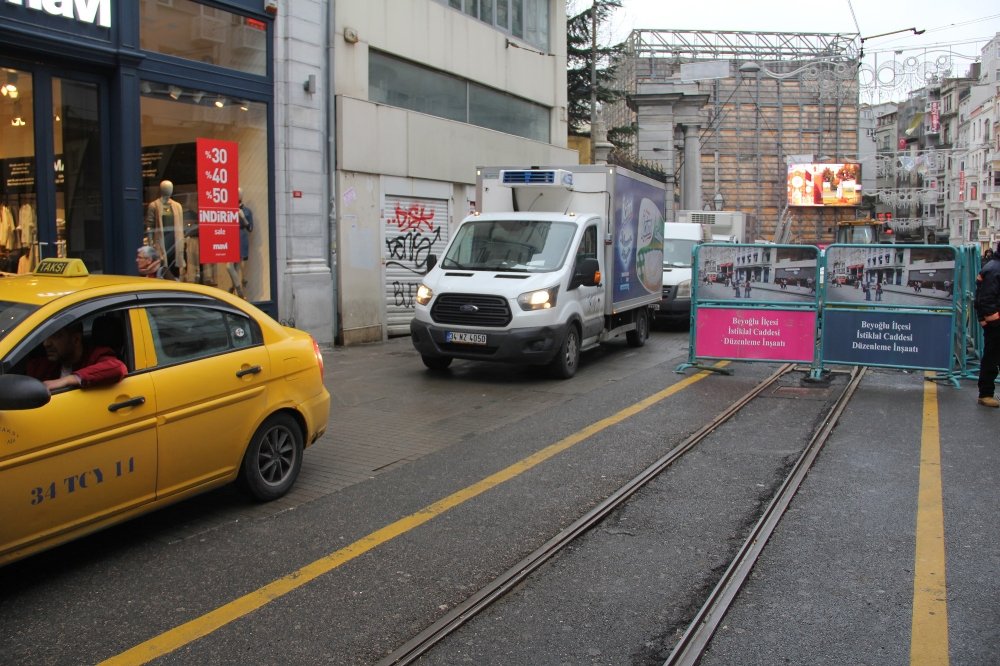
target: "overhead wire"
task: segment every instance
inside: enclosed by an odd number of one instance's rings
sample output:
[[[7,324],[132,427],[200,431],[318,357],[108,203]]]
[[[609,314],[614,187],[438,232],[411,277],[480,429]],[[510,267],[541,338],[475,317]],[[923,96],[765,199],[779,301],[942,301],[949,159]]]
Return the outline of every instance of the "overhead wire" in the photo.
[[[859,25],[851,0],[847,0],[847,4],[851,14],[852,19],[854,23],[857,33],[860,35],[862,31]]]

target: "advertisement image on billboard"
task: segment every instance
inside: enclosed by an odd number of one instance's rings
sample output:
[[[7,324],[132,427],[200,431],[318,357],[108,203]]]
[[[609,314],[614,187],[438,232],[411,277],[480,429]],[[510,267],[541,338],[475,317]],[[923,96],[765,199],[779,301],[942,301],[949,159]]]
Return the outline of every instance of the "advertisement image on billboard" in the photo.
[[[788,202],[790,206],[813,207],[842,207],[859,206],[861,202],[861,165],[857,163],[795,163],[788,166],[787,182]]]

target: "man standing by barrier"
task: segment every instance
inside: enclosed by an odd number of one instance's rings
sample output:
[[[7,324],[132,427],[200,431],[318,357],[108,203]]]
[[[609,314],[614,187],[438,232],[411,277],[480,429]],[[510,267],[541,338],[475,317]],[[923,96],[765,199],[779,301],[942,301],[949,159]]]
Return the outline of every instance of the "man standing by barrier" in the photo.
[[[1000,245],[997,251],[985,265],[977,276],[977,282],[975,298],[975,308],[979,322],[983,329],[983,348],[978,381],[978,404],[993,408],[1000,408],[1000,403],[995,396],[995,381],[1000,371],[1000,258]]]

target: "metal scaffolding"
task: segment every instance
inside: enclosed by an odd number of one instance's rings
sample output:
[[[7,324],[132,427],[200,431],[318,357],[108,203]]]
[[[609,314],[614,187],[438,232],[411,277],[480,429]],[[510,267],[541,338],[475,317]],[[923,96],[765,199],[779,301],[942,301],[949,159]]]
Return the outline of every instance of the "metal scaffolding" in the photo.
[[[660,30],[635,30],[627,39],[624,59],[618,63],[618,87],[626,92],[627,100],[602,110],[608,128],[630,125],[638,130],[630,150],[634,158],[658,163],[670,174],[678,175],[683,167],[679,128],[674,124],[671,94],[655,95],[657,91],[694,89],[706,101],[702,107],[699,136],[703,199],[701,207],[744,211],[752,237],[773,240],[780,236],[793,242],[830,242],[838,219],[855,216],[855,209],[819,208],[788,208],[787,162],[790,157],[818,162],[849,162],[858,160],[858,35]]]

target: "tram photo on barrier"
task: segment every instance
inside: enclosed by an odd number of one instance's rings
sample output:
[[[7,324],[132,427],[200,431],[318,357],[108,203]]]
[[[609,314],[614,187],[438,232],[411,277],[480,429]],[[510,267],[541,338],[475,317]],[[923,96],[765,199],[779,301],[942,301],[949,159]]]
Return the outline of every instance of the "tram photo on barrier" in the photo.
[[[910,246],[888,245],[840,246],[834,245],[826,249],[826,301],[830,303],[859,303],[880,302],[884,305],[946,307],[953,301],[955,280],[955,250],[949,246]]]
[[[810,302],[816,300],[818,247],[812,246],[747,245],[727,244],[706,244],[698,248],[697,298],[702,301],[748,300],[770,302]]]

